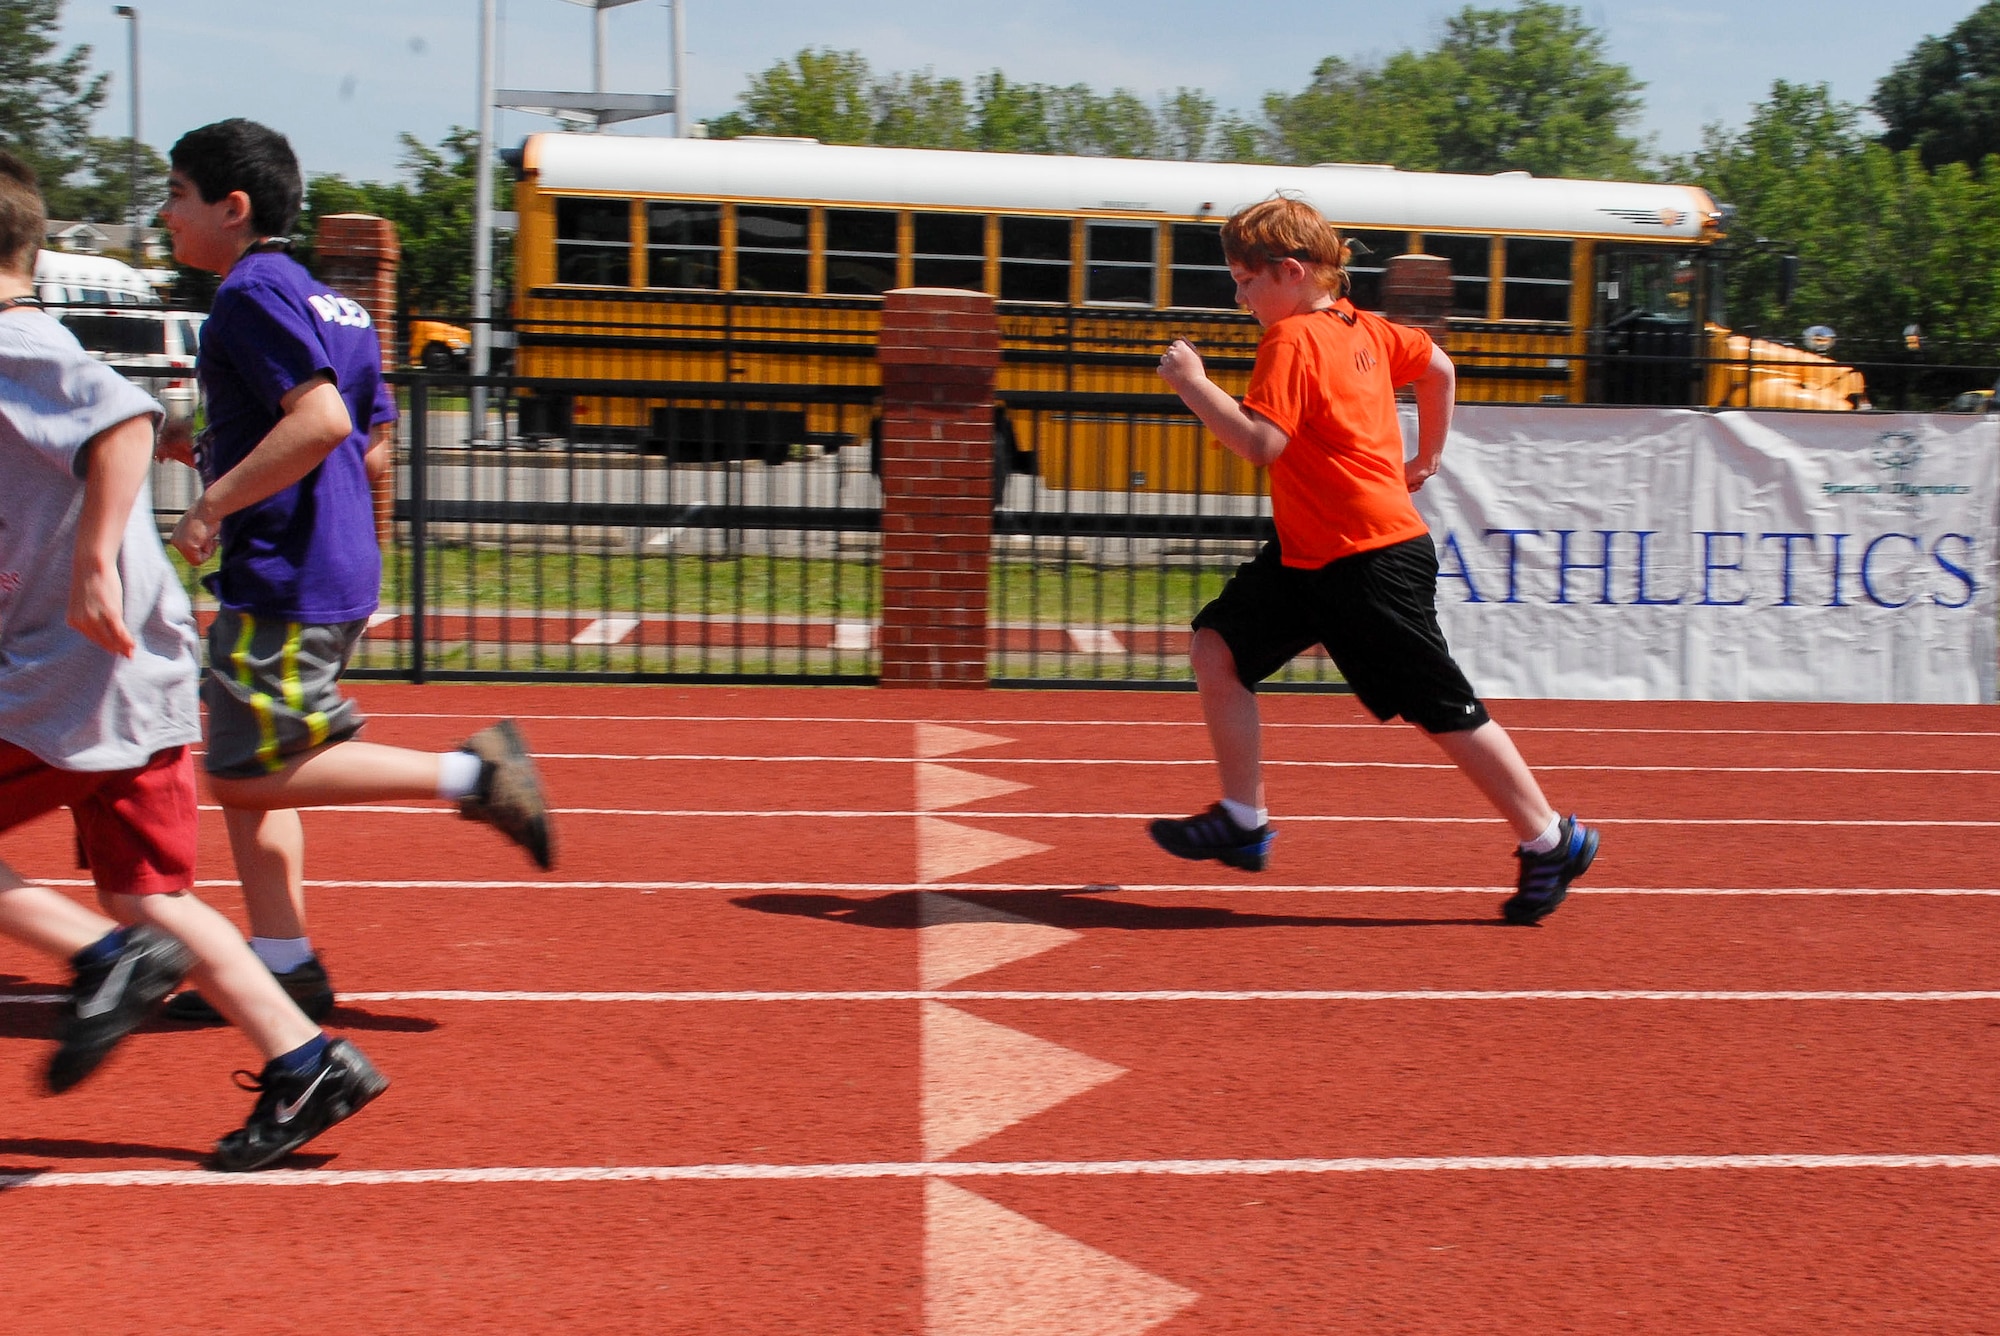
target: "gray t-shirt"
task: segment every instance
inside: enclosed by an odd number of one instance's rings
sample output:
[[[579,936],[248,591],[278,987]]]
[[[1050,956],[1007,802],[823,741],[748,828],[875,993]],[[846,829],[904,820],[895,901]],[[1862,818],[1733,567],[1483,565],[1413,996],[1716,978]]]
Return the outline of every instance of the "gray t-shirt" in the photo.
[[[189,603],[168,561],[153,520],[150,486],[143,486],[126,527],[119,558],[126,625],[138,646],[131,659],[115,657],[66,624],[77,522],[81,511],[87,441],[136,415],[161,416],[159,404],[115,371],[92,359],[58,321],[38,310],[18,309],[0,315],[0,736],[59,768],[95,772],[136,768],[161,749],[199,741],[197,638]]]

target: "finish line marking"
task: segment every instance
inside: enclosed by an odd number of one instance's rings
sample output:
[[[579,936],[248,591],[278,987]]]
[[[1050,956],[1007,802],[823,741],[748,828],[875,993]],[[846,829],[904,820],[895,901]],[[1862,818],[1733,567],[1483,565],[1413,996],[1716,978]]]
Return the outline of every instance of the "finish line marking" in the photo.
[[[1516,888],[1500,885],[1361,885],[1165,883],[1100,884],[1054,886],[1044,883],[957,882],[904,882],[888,883],[706,880],[672,881],[385,880],[307,880],[307,888],[331,889],[536,891],[589,890],[636,891],[647,895],[661,891],[800,892],[838,894],[892,894],[921,892],[1064,895],[1154,894],[1250,895],[1267,894],[1381,895],[1506,895]],[[2000,897],[2000,889],[1939,887],[1907,888],[1817,887],[1732,888],[1604,887],[1572,886],[1572,896],[1817,897],[1861,896]],[[51,887],[93,889],[88,879],[39,878],[33,883]],[[196,889],[235,889],[241,884],[233,879],[198,880]]]
[[[2000,768],[1888,768],[1876,767],[1575,764],[1536,766],[1537,772],[1669,774],[1800,774],[1922,776],[2000,776]],[[651,763],[727,763],[909,765],[929,758],[880,756],[659,753],[655,754],[537,752],[535,760],[620,761]],[[1024,766],[1104,767],[1213,767],[1213,759],[1040,758],[957,756],[955,762],[985,767]],[[1418,762],[1264,759],[1260,763],[1266,767],[1336,770],[1380,770],[1456,772],[1457,767],[1447,762]]]
[[[1206,730],[1199,717],[1178,720],[1059,719],[1039,718],[959,718],[936,720],[911,717],[852,716],[632,714],[515,713],[509,717],[524,721],[569,722],[652,722],[678,724],[757,723],[906,726],[924,722],[975,728],[1157,728]],[[2000,739],[2000,730],[1886,729],[1667,728],[1509,725],[1509,733],[1756,737],[1971,738]],[[1319,722],[1264,720],[1263,730],[1384,731],[1378,722]],[[366,714],[378,719],[490,720],[492,712],[403,712],[370,709]]]
[[[878,990],[545,991],[497,990],[424,990],[340,992],[337,1002],[420,1002],[642,1004],[963,1001],[1094,1003],[1210,1002],[1498,1002],[1527,1001],[1654,1002],[1962,1003],[2000,1001],[2000,990],[1919,991],[1741,990],[1116,990],[1067,991],[1063,990],[894,989]],[[0,995],[0,1004],[53,1004],[66,1000],[63,994]]]
[[[676,1181],[798,1181],[1039,1177],[1200,1177],[1414,1173],[1575,1171],[2000,1170],[2000,1154],[1763,1154],[1759,1155],[1585,1155],[994,1162],[897,1162],[801,1164],[728,1164],[610,1167],[576,1166],[382,1170],[270,1170],[242,1175],[188,1169],[91,1172],[0,1172],[0,1189],[83,1187],[298,1187],[665,1182]]]
[[[1591,816],[1590,824],[1597,826],[1852,828],[1924,828],[1977,829],[2000,828],[2000,820],[1720,818],[1663,818]],[[866,819],[904,820],[935,814],[916,810],[796,809],[656,809],[554,808],[549,810],[559,816],[734,820],[765,819],[861,820]],[[1442,816],[1301,814],[1281,816],[1277,824],[1505,825],[1499,816],[1460,817]],[[952,820],[1034,821],[1075,820],[1137,822],[1154,819],[1159,813],[1097,812],[995,811],[951,809]],[[382,815],[460,816],[455,806],[441,804],[422,806],[371,804],[300,807],[301,812]],[[220,805],[202,805],[201,812],[222,812]]]

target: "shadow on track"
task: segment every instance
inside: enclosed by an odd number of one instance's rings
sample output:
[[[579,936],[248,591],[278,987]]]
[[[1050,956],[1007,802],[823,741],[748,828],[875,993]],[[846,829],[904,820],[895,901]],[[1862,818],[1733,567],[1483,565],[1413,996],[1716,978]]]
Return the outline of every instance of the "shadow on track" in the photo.
[[[1051,926],[1070,930],[1113,929],[1136,931],[1207,930],[1243,928],[1298,927],[1344,928],[1505,927],[1500,918],[1444,918],[1337,916],[1250,913],[1222,907],[1155,905],[1104,899],[1100,896],[1118,888],[1101,886],[1027,891],[989,892],[958,891],[942,884],[935,891],[957,900]],[[900,891],[873,897],[850,897],[831,894],[767,893],[734,898],[732,904],[758,912],[811,917],[878,929],[914,929],[924,926],[921,897],[932,892]]]

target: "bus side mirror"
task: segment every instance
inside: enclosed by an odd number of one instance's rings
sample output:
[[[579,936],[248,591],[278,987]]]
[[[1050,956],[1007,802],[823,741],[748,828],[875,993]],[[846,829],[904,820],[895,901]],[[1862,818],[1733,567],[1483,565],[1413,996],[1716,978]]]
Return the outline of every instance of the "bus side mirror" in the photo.
[[[1779,268],[1779,284],[1778,299],[1780,307],[1789,307],[1796,288],[1800,265],[1799,255],[1787,254],[1780,257]]]

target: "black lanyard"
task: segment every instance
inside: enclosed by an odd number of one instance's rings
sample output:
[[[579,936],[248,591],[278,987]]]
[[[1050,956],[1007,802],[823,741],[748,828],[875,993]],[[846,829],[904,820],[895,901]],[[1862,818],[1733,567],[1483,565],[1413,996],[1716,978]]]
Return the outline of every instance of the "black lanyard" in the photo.
[[[0,313],[19,307],[35,309],[42,309],[45,305],[39,298],[31,295],[21,295],[15,297],[0,299]]]

